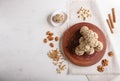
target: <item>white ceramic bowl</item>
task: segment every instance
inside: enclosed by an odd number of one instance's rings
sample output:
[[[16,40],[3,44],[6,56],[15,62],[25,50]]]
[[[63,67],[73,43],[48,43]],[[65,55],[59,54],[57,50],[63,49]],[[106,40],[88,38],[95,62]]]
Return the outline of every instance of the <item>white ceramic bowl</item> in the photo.
[[[51,24],[55,27],[58,27],[64,24],[67,20],[67,14],[61,10],[57,10],[51,14],[50,20]],[[64,16],[64,20],[61,22],[60,23],[54,22],[52,18],[54,18],[52,17],[56,15],[57,14],[62,14]]]

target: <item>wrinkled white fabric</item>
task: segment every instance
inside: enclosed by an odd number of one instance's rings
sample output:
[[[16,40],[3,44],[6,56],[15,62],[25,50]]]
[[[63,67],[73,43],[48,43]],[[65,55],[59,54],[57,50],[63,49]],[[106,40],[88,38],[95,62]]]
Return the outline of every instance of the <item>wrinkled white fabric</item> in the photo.
[[[77,12],[81,6],[84,8],[89,9],[92,13],[92,17],[87,19],[86,22],[92,23],[99,27],[104,33],[106,37],[107,44],[107,48],[104,56],[99,62],[94,65],[87,67],[83,67],[75,65],[70,62],[69,62],[68,66],[69,70],[68,68],[68,74],[79,74],[79,75],[83,74],[87,75],[88,79],[91,81],[112,81],[116,76],[120,74],[120,66],[118,61],[119,56],[118,55],[120,52],[119,52],[115,50],[114,50],[114,46],[113,44],[114,40],[111,40],[113,36],[118,38],[116,34],[113,35],[111,34],[109,29],[105,21],[107,19],[103,18],[103,17],[100,11],[98,4],[96,0],[70,0],[69,6],[68,10],[69,8],[69,27],[77,23],[83,22],[82,19],[78,18],[77,17]],[[104,59],[108,59],[109,63],[109,65],[105,67],[105,71],[103,72],[98,72],[97,70],[97,66],[100,65],[101,65],[101,60]],[[108,54],[109,51],[115,51],[113,52],[115,53],[113,57],[109,57]]]

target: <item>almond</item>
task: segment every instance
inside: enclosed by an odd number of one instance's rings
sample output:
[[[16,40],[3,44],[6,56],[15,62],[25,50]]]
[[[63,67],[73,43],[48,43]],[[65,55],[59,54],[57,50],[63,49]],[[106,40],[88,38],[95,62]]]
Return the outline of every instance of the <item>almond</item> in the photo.
[[[47,43],[47,39],[46,38],[42,41],[45,43]]]
[[[48,44],[52,47],[54,47],[54,44],[52,43]]]
[[[56,35],[55,40],[56,41],[60,40],[59,39]]]

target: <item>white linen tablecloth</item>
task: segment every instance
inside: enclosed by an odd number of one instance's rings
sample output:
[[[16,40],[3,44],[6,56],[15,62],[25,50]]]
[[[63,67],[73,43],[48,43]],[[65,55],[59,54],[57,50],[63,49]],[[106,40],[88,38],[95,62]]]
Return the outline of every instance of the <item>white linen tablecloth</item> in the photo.
[[[82,20],[78,18],[77,17],[77,12],[80,8],[81,7],[88,9],[92,12],[92,17],[87,20],[86,22],[92,23],[99,27],[104,33],[106,37],[107,41],[107,47],[104,57],[97,63],[91,66],[87,67],[83,67],[75,65],[70,62],[69,61],[68,68],[68,74],[81,74],[79,75],[84,74],[86,74],[89,80],[92,81],[102,81],[100,80],[106,81],[111,80],[116,76],[119,74],[120,74],[120,66],[118,62],[118,58],[117,53],[114,49],[114,47],[112,43],[113,42],[112,39],[110,31],[105,21],[107,19],[103,18],[103,17],[99,8],[98,2],[94,0],[70,0],[69,7],[68,6],[69,12],[69,27],[77,23],[82,22]],[[101,65],[101,60],[104,59],[108,59],[109,63],[109,65],[105,67],[105,71],[103,72],[98,72],[97,70],[97,66],[100,65]],[[109,51],[114,51],[114,55],[113,57],[109,57],[108,54]]]

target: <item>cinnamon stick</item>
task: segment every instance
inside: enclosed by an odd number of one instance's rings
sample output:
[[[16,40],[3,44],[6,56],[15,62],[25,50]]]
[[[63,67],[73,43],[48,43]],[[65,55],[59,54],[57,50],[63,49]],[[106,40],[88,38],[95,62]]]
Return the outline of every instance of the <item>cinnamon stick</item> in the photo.
[[[111,14],[108,14],[109,20],[112,28],[114,28],[114,25]]]
[[[111,25],[110,20],[106,19],[108,25],[111,32],[112,34],[113,32]]]
[[[116,21],[115,10],[116,9],[112,8],[112,13],[113,21],[115,24]]]

